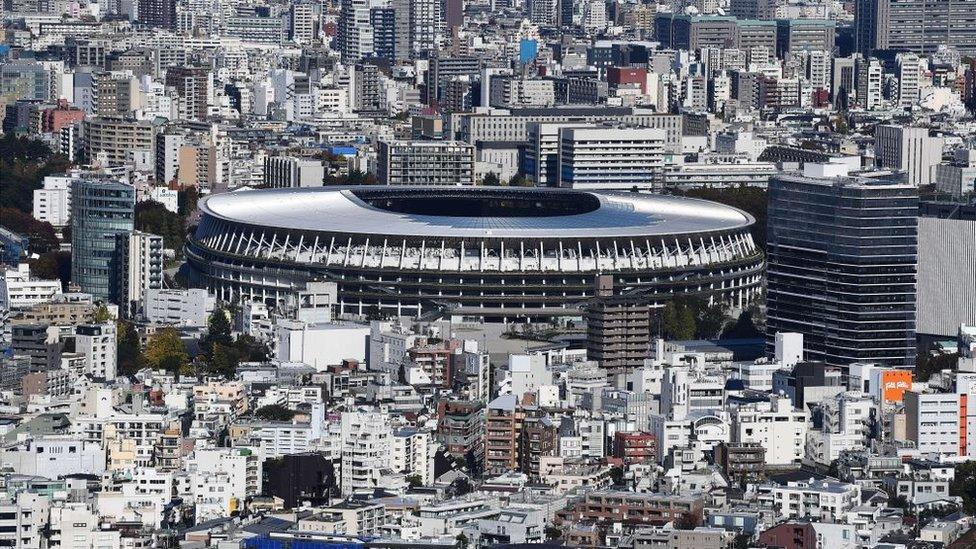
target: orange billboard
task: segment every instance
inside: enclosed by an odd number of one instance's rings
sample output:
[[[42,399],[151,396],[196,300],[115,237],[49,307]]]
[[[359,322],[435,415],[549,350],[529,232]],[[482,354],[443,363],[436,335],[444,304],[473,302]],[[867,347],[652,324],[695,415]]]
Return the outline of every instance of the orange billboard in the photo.
[[[908,370],[886,370],[881,373],[880,385],[882,393],[882,400],[887,403],[902,402],[903,398],[904,392],[911,389],[913,380],[912,372]]]

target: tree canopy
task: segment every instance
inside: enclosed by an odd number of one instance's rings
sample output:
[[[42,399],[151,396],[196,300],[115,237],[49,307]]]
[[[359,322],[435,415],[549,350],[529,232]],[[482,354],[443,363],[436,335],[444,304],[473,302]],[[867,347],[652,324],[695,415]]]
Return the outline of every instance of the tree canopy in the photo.
[[[294,417],[295,412],[284,406],[277,404],[273,404],[271,405],[267,405],[257,409],[254,414],[257,418],[267,421],[289,421]]]
[[[0,137],[0,176],[2,180],[0,187],[0,204],[29,214],[32,210],[33,191],[42,187],[43,180],[46,176],[65,172],[72,166],[71,162],[63,155],[55,154],[44,142],[16,136],[11,132]],[[4,216],[4,226],[8,223],[6,216]]]
[[[159,330],[151,336],[147,344],[144,356],[148,366],[154,369],[163,369],[171,372],[188,373],[189,359],[186,348],[175,328],[164,328]]]
[[[163,238],[165,248],[175,249],[178,253],[182,250],[185,239],[185,230],[183,218],[177,214],[167,210],[163,204],[153,201],[144,201],[136,204],[135,211],[135,229],[158,235]]]

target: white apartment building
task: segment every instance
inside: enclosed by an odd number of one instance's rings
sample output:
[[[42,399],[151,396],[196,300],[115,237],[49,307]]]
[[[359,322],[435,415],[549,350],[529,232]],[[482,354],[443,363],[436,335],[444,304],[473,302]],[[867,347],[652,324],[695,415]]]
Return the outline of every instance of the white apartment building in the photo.
[[[216,305],[216,298],[212,296],[204,289],[166,289],[146,288],[143,298],[142,314],[146,320],[155,323],[191,327],[205,327],[209,317]]]
[[[116,253],[118,258],[116,275],[118,279],[116,302],[131,314],[145,297],[146,292],[151,289],[160,290],[163,285],[163,237],[140,231],[133,231],[128,233],[121,233],[116,236]]]
[[[931,184],[935,181],[936,167],[941,162],[943,142],[942,137],[930,137],[927,128],[908,127],[897,125],[878,125],[875,130],[875,146],[876,164],[880,167],[904,171],[907,175],[908,183],[918,186]]]
[[[849,510],[861,504],[861,489],[859,485],[828,481],[800,481],[789,482],[784,486],[777,485],[772,487],[773,508],[785,519],[805,519],[828,522],[835,522],[841,519]]]
[[[391,467],[394,471],[409,476],[417,476],[423,485],[429,485],[433,479],[433,454],[437,446],[432,443],[432,438],[429,432],[409,427],[399,429],[393,432],[392,441]]]
[[[48,512],[50,505],[50,499],[46,496],[29,492],[21,492],[10,498],[0,500],[0,545],[18,549],[40,549],[47,546],[43,537],[43,533],[48,521]]]
[[[612,189],[629,190],[633,188],[644,189],[658,188],[662,183],[666,134],[664,130],[648,128],[571,128],[560,129],[558,165],[559,186],[580,189]]]
[[[915,443],[918,453],[959,456],[962,439],[960,435],[960,395],[956,393],[926,393],[907,390],[904,395],[906,422],[906,439]]]
[[[898,105],[904,108],[910,107],[917,103],[920,97],[921,81],[923,73],[923,62],[916,53],[898,53],[896,57],[898,80]]]
[[[66,475],[79,473],[99,475],[106,470],[106,450],[100,443],[85,441],[69,435],[47,435],[35,438],[27,438],[2,449],[2,462],[16,474],[25,475],[36,475],[52,479],[56,479]]]
[[[248,448],[218,448],[196,448],[191,455],[186,458],[184,465],[185,471],[204,475],[226,475],[232,497],[242,502],[246,498],[260,494],[261,490],[262,466],[258,453]]]
[[[254,426],[256,436],[260,442],[261,452],[264,459],[275,458],[290,454],[304,453],[312,449],[313,429],[310,424],[288,423],[271,423]]]
[[[805,454],[806,436],[808,428],[806,410],[795,410],[787,397],[771,396],[770,401],[741,407],[733,411],[732,442],[749,442],[761,444],[766,449],[766,463],[773,465],[788,465],[801,462]]]
[[[0,278],[0,310],[10,310],[27,307],[48,301],[57,296],[62,294],[61,282],[57,280],[51,280],[35,279],[30,276],[30,266],[26,263],[21,263],[14,269],[4,269]]]
[[[392,466],[392,431],[387,413],[377,412],[343,412],[341,420],[341,480],[340,487],[342,495],[346,496],[358,489],[371,489],[377,486],[384,475]]]
[[[71,203],[71,182],[73,178],[67,175],[49,176],[44,178],[42,188],[33,191],[32,215],[36,219],[43,222],[47,222],[56,227],[63,227],[68,225],[70,221]]]
[[[117,370],[116,326],[113,322],[103,324],[80,325],[75,328],[75,344],[76,352],[84,355],[86,360],[86,372],[92,376],[110,381],[115,379]]]

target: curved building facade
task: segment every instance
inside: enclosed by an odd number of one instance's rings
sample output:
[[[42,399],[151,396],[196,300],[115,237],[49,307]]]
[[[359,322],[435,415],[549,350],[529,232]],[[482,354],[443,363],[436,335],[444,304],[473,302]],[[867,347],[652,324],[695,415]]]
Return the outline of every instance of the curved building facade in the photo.
[[[629,294],[642,294],[659,304],[678,294],[699,294],[742,307],[760,287],[763,257],[748,232],[755,219],[740,210],[701,200],[656,195],[547,189],[423,187],[374,187],[281,189],[218,194],[201,201],[202,219],[186,250],[188,259],[210,290],[224,300],[260,299],[273,304],[310,280],[328,280],[338,283],[339,313],[387,313],[414,317],[436,312],[493,320],[578,315],[580,305],[593,296],[594,276],[612,274],[616,287]]]

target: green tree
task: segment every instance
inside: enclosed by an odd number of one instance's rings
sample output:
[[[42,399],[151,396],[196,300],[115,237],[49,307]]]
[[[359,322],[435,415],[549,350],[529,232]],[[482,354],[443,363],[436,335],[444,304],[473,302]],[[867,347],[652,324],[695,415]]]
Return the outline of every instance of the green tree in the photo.
[[[213,374],[222,376],[229,379],[233,377],[236,371],[238,363],[237,353],[234,349],[218,343],[213,346],[212,353],[210,359],[208,371]]]
[[[178,192],[178,214],[184,218],[194,213],[197,209],[199,194],[197,187],[193,186],[189,186]]]
[[[186,235],[184,219],[177,214],[170,211],[161,203],[153,201],[146,201],[135,204],[135,229],[161,236],[164,241],[164,246],[180,253],[183,247]]]
[[[257,409],[254,414],[258,419],[261,419],[267,421],[289,421],[294,417],[295,412],[284,406],[277,404],[273,404],[271,405],[267,405]]]
[[[201,351],[207,356],[211,356],[213,349],[216,345],[221,345],[229,348],[233,342],[230,323],[225,309],[217,306],[208,318],[207,332],[200,342]]]
[[[249,334],[241,334],[236,340],[233,347],[236,352],[238,361],[241,362],[261,362],[269,360],[270,351],[266,345]]]
[[[423,485],[422,479],[421,479],[420,475],[414,474],[406,477],[406,479],[410,488],[415,488]]]
[[[117,347],[117,358],[119,371],[123,374],[130,375],[135,373],[144,368],[146,362],[140,347],[139,338],[136,328],[132,323],[128,322],[118,322]]]
[[[95,310],[93,319],[95,323],[104,323],[109,321],[113,319],[113,318],[107,306],[103,304],[99,304]]]
[[[58,250],[60,243],[53,226],[49,223],[36,220],[30,215],[9,207],[2,207],[0,211],[0,224],[10,231],[28,237],[29,252],[40,254]]]
[[[508,185],[512,187],[530,187],[534,185],[526,178],[524,174],[518,173],[509,180]]]
[[[53,251],[41,254],[35,259],[27,261],[30,265],[32,275],[38,278],[47,279],[59,279],[62,284],[62,289],[66,289],[71,277],[71,252],[65,251]]]
[[[153,369],[162,369],[167,371],[185,373],[189,360],[186,348],[175,328],[163,328],[154,333],[148,341],[144,355],[146,364]]]
[[[5,207],[12,208],[29,215],[32,210],[33,191],[41,188],[44,177],[65,172],[73,165],[65,156],[54,153],[44,142],[17,136],[12,131],[0,137],[0,203]],[[8,223],[5,215],[1,218],[4,225]]]
[[[677,300],[673,300],[666,305],[662,314],[663,318],[662,323],[662,335],[665,339],[674,340],[685,340],[692,339],[696,336],[697,329],[695,317],[691,309],[686,305]]]
[[[697,317],[696,321],[697,325],[697,337],[704,339],[711,339],[719,337],[728,318],[726,314],[724,305],[717,303],[712,305],[702,302],[700,307],[697,311]]]
[[[482,184],[486,186],[500,186],[500,180],[497,174],[493,172],[488,172],[483,179]]]

